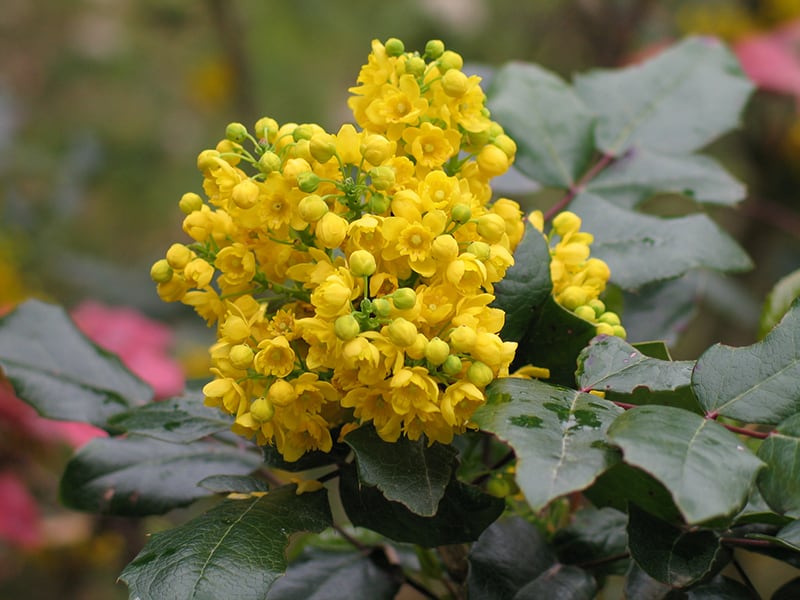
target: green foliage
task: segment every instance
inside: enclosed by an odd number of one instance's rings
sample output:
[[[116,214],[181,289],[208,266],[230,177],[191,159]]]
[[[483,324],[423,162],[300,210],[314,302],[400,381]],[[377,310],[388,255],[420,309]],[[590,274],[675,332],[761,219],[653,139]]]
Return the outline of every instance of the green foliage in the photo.
[[[313,452],[289,464],[271,447],[260,449],[225,432],[232,422],[204,406],[197,392],[153,404],[150,388],[78,332],[62,310],[33,300],[0,320],[0,366],[18,395],[46,417],[87,421],[107,430],[113,437],[93,440],[71,459],[61,481],[61,497],[69,507],[115,515],[158,514],[216,494],[233,494],[190,521],[154,536],[121,575],[133,598],[394,598],[404,583],[440,598],[595,598],[611,574],[624,575],[626,595],[633,598],[754,597],[755,590],[721,575],[737,547],[747,547],[794,565],[800,563],[800,356],[800,304],[794,277],[778,285],[764,312],[764,326],[777,324],[764,340],[740,349],[715,344],[695,360],[673,361],[663,341],[633,344],[615,337],[595,336],[596,327],[554,301],[547,238],[528,225],[511,269],[496,287],[494,305],[507,313],[502,337],[519,344],[513,368],[530,365],[550,369],[548,379],[499,378],[487,387],[487,403],[473,415],[474,428],[447,446],[424,439],[384,442],[370,425],[345,433],[329,453]],[[573,85],[538,66],[514,63],[497,72],[489,93],[493,115],[517,142],[516,167],[560,199],[543,209],[546,223],[564,207],[576,212],[594,238],[592,253],[608,262],[627,311],[655,336],[671,341],[692,312],[698,270],[738,271],[751,267],[746,252],[703,210],[707,204],[733,206],[744,197],[744,188],[719,162],[698,152],[734,127],[752,89],[728,49],[709,39],[688,39],[642,65],[579,75]],[[314,536],[301,536],[287,554],[289,535],[329,530],[339,543],[324,545]],[[658,217],[649,200],[685,197]],[[787,583],[775,597],[792,597],[797,581]]]

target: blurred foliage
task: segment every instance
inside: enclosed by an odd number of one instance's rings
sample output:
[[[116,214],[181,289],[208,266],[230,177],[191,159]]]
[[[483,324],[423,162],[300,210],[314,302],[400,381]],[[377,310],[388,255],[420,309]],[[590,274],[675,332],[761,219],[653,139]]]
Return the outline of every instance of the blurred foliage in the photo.
[[[251,123],[263,115],[336,127],[346,115],[346,94],[373,38],[400,37],[409,48],[421,48],[428,39],[441,38],[473,65],[493,68],[513,59],[536,62],[567,77],[577,70],[625,63],[687,33],[712,33],[733,44],[745,35],[769,30],[800,15],[797,0],[421,0],[380,4],[367,0],[260,2],[253,0],[4,0],[0,16],[0,304],[17,301],[25,289],[70,305],[88,297],[137,307],[176,325],[191,309],[159,302],[148,277],[149,266],[180,229],[180,216],[174,207],[183,191],[198,190],[200,180],[194,165],[195,154],[221,136],[229,120]],[[738,211],[709,211],[749,252],[758,268],[745,276],[705,279],[701,311],[673,350],[674,357],[691,356],[716,341],[739,345],[751,343],[757,334],[761,303],[776,281],[800,266],[800,122],[797,97],[762,90],[749,105],[743,130],[715,144],[710,152],[749,186],[749,195]],[[110,599],[113,593],[95,581],[112,581],[118,565],[96,564],[91,557],[108,552],[96,548],[83,555],[48,551],[13,561],[12,578],[0,583],[0,597]],[[115,542],[125,546],[125,534],[138,540],[118,555],[139,547],[138,533],[114,527]],[[652,210],[669,215],[669,198],[652,203]],[[29,581],[51,581],[34,592]],[[83,545],[107,543],[91,537]],[[84,572],[98,571],[97,579],[87,578]]]

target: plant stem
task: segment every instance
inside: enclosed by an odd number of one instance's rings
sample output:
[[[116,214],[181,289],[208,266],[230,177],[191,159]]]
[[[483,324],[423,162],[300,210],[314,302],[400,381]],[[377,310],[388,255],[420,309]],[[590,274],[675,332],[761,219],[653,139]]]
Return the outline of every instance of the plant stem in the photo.
[[[720,423],[727,429],[735,433],[751,437],[760,439],[764,439],[768,438],[771,434],[771,432],[756,431],[751,429]]]
[[[729,546],[748,547],[758,547],[762,548],[779,547],[769,540],[752,539],[750,538],[726,537],[721,537],[720,542]]]
[[[553,206],[544,214],[544,221],[549,221],[557,214],[565,209],[575,197],[583,191],[586,185],[602,171],[615,161],[617,157],[607,154],[603,154],[599,160],[575,183],[569,189],[565,195]]]

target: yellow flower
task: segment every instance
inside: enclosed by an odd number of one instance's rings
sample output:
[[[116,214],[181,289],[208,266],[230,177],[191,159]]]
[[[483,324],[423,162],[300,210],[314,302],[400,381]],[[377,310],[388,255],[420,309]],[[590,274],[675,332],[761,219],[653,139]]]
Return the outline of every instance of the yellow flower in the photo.
[[[408,153],[413,156],[418,165],[430,169],[441,166],[457,153],[460,146],[461,134],[456,130],[450,129],[444,130],[428,122],[423,122],[419,128],[414,127],[405,129],[402,136],[406,144]]]
[[[311,302],[315,308],[316,314],[322,318],[331,319],[351,311],[351,300],[355,294],[355,285],[353,277],[348,269],[340,267],[325,278],[311,294]]]
[[[262,340],[258,346],[259,350],[254,359],[253,363],[255,370],[263,375],[280,377],[284,377],[288,375],[294,370],[296,357],[287,339],[283,336],[278,336],[274,338]]]

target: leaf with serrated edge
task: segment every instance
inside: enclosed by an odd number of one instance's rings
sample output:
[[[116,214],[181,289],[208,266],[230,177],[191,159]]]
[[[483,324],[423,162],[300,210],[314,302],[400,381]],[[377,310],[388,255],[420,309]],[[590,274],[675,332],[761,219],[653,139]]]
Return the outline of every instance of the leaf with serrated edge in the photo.
[[[760,446],[757,454],[766,464],[766,468],[759,473],[757,484],[763,498],[772,510],[778,513],[800,519],[800,412],[782,422]]]
[[[616,453],[603,445],[606,429],[622,411],[613,404],[596,396],[546,384],[539,381],[514,378],[504,378],[494,381],[487,390],[488,402],[473,415],[473,420],[483,430],[493,433],[512,447],[517,457],[516,474],[517,483],[534,511],[540,511],[553,500],[571,492],[582,490],[618,460]]]
[[[571,87],[556,75],[536,65],[516,62],[504,67],[497,73],[487,94],[487,104],[493,116],[516,141],[517,145],[515,167],[542,185],[569,188],[586,168],[593,150],[592,135],[593,117],[573,91]]]
[[[173,508],[186,505],[199,498],[210,495],[209,491],[199,486],[199,482],[209,476],[223,473],[229,475],[248,474],[261,465],[260,455],[254,451],[211,441],[198,441],[188,444],[176,444],[145,437],[132,436],[125,438],[96,438],[80,449],[67,465],[60,483],[60,499],[70,508],[107,514],[130,515],[161,514]]]
[[[656,194],[675,193],[684,195],[699,203],[734,205],[746,197],[746,188],[712,158],[700,155],[663,155],[643,149],[634,149],[601,172],[585,186],[588,192],[601,196],[619,207],[632,209]]]
[[[105,428],[107,419],[113,415],[153,400],[153,391],[148,385],[130,372],[116,356],[99,347],[82,334],[61,307],[30,299],[0,320],[0,368],[12,384],[18,397],[30,404],[43,416],[54,419],[85,422]]]
[[[120,579],[128,585],[131,598],[183,600],[205,600],[213,598],[235,598],[239,600],[263,600],[272,584],[286,569],[285,551],[290,533],[305,531],[317,532],[329,526],[332,520],[325,490],[297,495],[292,484],[265,495],[241,500],[226,500],[206,513],[176,528],[155,534],[132,562],[123,570]]]
[[[673,391],[690,385],[694,361],[667,361],[648,357],[620,338],[613,336],[597,336],[579,356],[576,377],[581,390],[611,391],[628,394],[641,386],[653,391]]]
[[[608,429],[608,440],[622,449],[625,462],[651,474],[669,490],[677,506],[689,524],[700,524],[714,519],[731,517],[745,504],[752,482],[763,463],[751,453],[739,439],[716,422],[691,412],[673,407],[649,405],[634,408],[619,417]]]
[[[762,341],[746,347],[734,348],[720,344],[714,345],[701,355],[697,362],[692,378],[692,388],[699,402],[708,413],[714,413],[746,422],[775,425],[800,411],[800,305],[800,300],[796,300],[790,310],[772,332]]]
[[[735,56],[715,38],[687,38],[644,63],[622,69],[593,71],[575,78],[575,90],[590,109],[598,115],[595,137],[599,150],[618,157],[633,146],[674,154],[693,152],[739,124],[739,115],[754,87],[741,70]]]
[[[423,437],[415,441],[402,437],[393,443],[383,441],[372,426],[363,426],[347,434],[345,442],[354,449],[360,481],[370,486],[377,486],[388,500],[400,502],[413,512],[422,516],[434,516],[456,465],[456,451],[453,447],[437,443],[429,445]]]
[[[599,196],[583,193],[572,202],[571,209],[583,219],[582,228],[593,233],[592,255],[605,261],[611,270],[611,281],[624,289],[636,289],[646,284],[679,276],[694,268],[702,267],[723,271],[742,271],[751,268],[752,264],[746,253],[736,242],[705,214],[696,214],[668,219],[637,213],[617,207]]]
[[[130,411],[118,414],[109,419],[109,425],[131,434],[136,434],[177,443],[190,442],[229,429],[234,420],[218,410],[205,406],[202,393],[192,392],[180,397],[149,404]]]

